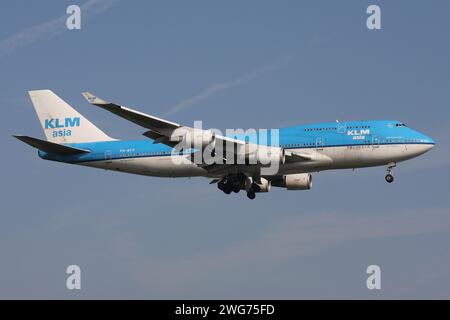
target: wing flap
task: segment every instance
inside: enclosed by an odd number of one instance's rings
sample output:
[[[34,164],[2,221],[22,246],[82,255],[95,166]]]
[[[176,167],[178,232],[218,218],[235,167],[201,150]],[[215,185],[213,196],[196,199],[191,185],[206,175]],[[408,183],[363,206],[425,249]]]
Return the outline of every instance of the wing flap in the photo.
[[[304,161],[324,164],[333,162],[332,161],[332,159],[327,155],[317,152],[310,152],[286,151],[286,162],[295,162]]]
[[[176,146],[178,142],[173,142],[166,136],[152,130],[151,130],[144,132],[143,135],[155,141],[152,143],[162,143],[171,147],[175,147]]]

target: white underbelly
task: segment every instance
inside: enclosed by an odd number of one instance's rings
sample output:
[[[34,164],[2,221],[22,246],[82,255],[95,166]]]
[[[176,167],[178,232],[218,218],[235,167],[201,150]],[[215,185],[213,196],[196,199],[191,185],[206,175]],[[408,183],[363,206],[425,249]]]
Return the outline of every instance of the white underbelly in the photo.
[[[184,157],[176,157],[176,161],[174,161],[174,157],[168,156],[162,156],[160,157],[142,157],[136,158],[116,159],[108,161],[103,160],[101,161],[95,161],[83,163],[81,164],[86,166],[130,173],[149,176],[164,177],[181,177],[204,176],[207,174],[206,170],[200,168],[194,164],[188,159]]]
[[[329,157],[333,161],[325,163],[302,161],[295,163],[289,163],[280,167],[280,173],[284,174],[306,172],[318,171],[334,169],[340,169],[357,168],[386,165],[392,162],[398,162],[410,159],[418,156],[429,150],[432,146],[423,144],[390,144],[388,145],[379,145],[375,146],[371,145],[353,146],[326,147],[320,150],[313,148],[307,150],[314,152],[319,152]],[[293,151],[304,152],[305,149],[291,150]]]
[[[314,148],[306,149],[290,149],[290,151],[299,152],[317,152],[327,156],[328,161],[298,161],[281,165],[275,175],[318,171],[336,169],[358,168],[385,165],[392,162],[398,162],[410,159],[424,153],[430,149],[432,145],[418,144],[392,144],[390,145],[378,145],[346,146],[328,147],[318,150]],[[206,170],[192,163],[188,157],[173,156],[161,156],[159,157],[144,157],[96,161],[79,163],[86,166],[149,176],[166,177],[179,177],[210,176]]]

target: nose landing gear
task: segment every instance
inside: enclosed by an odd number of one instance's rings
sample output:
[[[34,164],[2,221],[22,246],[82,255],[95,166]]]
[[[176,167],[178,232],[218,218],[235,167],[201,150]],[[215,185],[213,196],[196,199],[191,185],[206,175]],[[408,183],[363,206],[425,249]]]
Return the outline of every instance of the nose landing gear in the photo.
[[[394,177],[392,173],[392,168],[396,167],[396,163],[389,163],[388,166],[387,171],[387,175],[386,173],[385,179],[387,183],[392,183],[394,181]]]
[[[392,174],[388,173],[385,177],[386,182],[391,183],[394,181],[394,176]]]

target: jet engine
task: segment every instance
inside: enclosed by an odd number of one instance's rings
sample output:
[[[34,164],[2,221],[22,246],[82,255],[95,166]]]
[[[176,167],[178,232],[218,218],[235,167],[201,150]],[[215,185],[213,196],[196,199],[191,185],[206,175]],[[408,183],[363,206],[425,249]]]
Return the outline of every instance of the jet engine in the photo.
[[[270,166],[274,163],[284,164],[286,156],[284,148],[274,147],[270,147],[258,145],[256,150],[245,155],[245,164],[257,164],[265,166]]]
[[[296,174],[284,175],[281,179],[272,181],[272,186],[282,187],[286,188],[288,190],[307,190],[311,189],[312,185],[312,175],[309,173],[303,173],[299,174]]]
[[[253,183],[252,187],[254,191],[255,192],[259,193],[260,192],[269,192],[271,187],[271,182],[264,178],[260,178],[260,183],[254,182]]]
[[[199,130],[193,129],[195,130],[184,130],[181,135],[177,131],[173,134],[170,140],[173,142],[179,142],[179,145],[186,149],[188,148],[203,149],[210,145],[214,150],[215,144],[215,134],[210,130]]]

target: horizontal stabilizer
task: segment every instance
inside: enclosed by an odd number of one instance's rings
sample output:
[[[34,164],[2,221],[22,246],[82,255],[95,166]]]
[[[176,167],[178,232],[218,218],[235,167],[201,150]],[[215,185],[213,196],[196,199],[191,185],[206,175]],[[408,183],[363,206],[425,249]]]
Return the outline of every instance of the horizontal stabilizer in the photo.
[[[63,145],[35,138],[27,136],[19,135],[14,135],[14,137],[33,147],[38,149],[47,153],[62,155],[73,155],[78,154],[89,153],[90,151]]]

